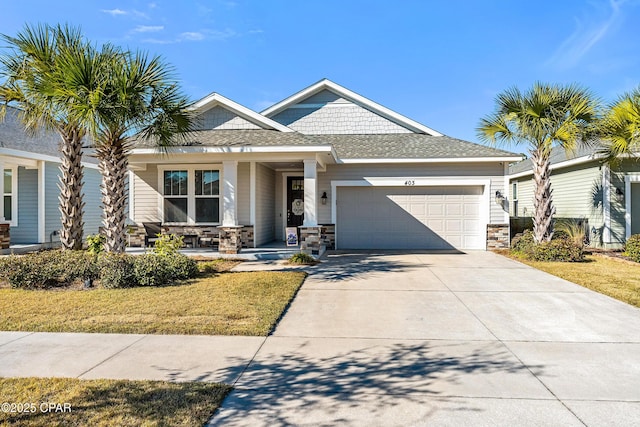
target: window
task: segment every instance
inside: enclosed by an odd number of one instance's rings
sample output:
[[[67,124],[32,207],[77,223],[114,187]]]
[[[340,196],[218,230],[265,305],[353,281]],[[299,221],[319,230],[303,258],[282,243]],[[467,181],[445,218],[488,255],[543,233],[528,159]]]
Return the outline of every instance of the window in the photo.
[[[215,224],[220,223],[220,170],[208,169],[181,169],[179,170],[164,170],[161,175],[163,192],[163,211],[165,223],[182,223]]]
[[[3,180],[3,188],[4,219],[9,222],[13,226],[17,226],[17,178],[16,169],[4,169]]]
[[[188,214],[188,172],[185,170],[169,170],[164,172],[164,222],[187,222]]]
[[[518,199],[517,188],[517,184],[515,181],[512,185],[512,191],[513,211],[513,215],[514,217],[518,217]]]
[[[195,170],[195,219],[196,223],[215,223],[219,222],[219,171],[213,170]]]

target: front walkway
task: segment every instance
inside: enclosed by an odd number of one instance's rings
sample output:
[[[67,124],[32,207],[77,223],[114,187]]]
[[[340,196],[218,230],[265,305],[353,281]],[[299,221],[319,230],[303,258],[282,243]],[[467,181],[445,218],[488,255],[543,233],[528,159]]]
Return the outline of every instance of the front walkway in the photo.
[[[640,310],[492,253],[474,252],[467,254],[332,254],[314,268],[272,337],[225,337],[32,333],[0,332],[0,376],[60,376],[86,378],[114,378],[222,381],[236,386],[210,424],[227,426],[324,425],[436,426],[485,425],[497,426],[528,425],[636,425],[640,415]]]

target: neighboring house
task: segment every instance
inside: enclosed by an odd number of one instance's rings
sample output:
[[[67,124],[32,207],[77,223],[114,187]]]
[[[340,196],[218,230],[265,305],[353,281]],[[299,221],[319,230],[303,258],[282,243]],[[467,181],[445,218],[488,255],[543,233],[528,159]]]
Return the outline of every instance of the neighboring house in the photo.
[[[633,234],[640,234],[640,163],[634,159],[623,159],[619,165],[609,167],[603,163],[595,148],[581,147],[574,152],[565,153],[561,148],[554,148],[551,154],[551,177],[553,202],[556,209],[556,218],[587,219],[589,239],[592,246],[610,248],[621,248],[628,237]],[[531,161],[527,159],[511,166],[509,170],[509,180],[510,184],[509,197],[510,213],[513,218],[531,217],[533,212],[533,186]]]
[[[8,106],[4,120],[0,124],[0,170],[3,170],[3,202],[0,208],[0,221],[3,225],[3,251],[10,245],[40,245],[59,241],[58,232],[61,227],[58,180],[60,160],[58,149],[60,138],[57,133],[44,131],[34,135],[27,134],[19,118],[19,110]],[[84,194],[85,210],[84,215],[85,235],[97,233],[101,222],[100,195],[100,177],[95,159],[85,155],[84,170]],[[10,239],[6,238],[6,223],[8,223]]]
[[[144,222],[161,222],[170,232],[206,236],[220,232],[220,251],[234,253],[245,247],[258,247],[272,241],[285,241],[286,228],[297,227],[302,250],[318,254],[325,248],[350,249],[484,249],[508,243],[508,214],[495,200],[496,193],[505,194],[507,164],[521,158],[512,153],[446,136],[328,80],[324,79],[258,113],[215,93],[195,103],[199,127],[186,145],[173,148],[163,156],[143,141],[138,142],[130,157],[130,216],[141,231]]]

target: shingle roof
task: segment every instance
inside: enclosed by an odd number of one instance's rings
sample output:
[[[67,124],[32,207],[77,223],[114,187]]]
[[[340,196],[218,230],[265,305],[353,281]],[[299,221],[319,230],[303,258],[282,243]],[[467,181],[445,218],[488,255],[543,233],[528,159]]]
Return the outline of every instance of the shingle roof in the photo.
[[[594,155],[598,148],[594,146],[586,146],[582,145],[572,152],[571,151],[567,152],[561,147],[554,147],[551,152],[550,157],[550,162],[552,165],[569,160],[590,155]],[[530,171],[532,170],[532,165],[531,160],[527,158],[517,163],[510,165],[509,170],[510,175],[523,172]]]
[[[399,159],[406,158],[411,159],[438,158],[513,157],[514,153],[485,146],[446,136],[433,136],[421,134],[372,134],[352,135],[348,134],[340,135],[304,135],[296,132],[286,133],[270,130],[205,130],[193,132],[185,146],[310,146],[333,146],[340,159]],[[154,147],[147,141],[140,140],[135,144],[136,148]]]
[[[0,122],[0,147],[12,149],[51,156],[59,158],[60,156],[59,145],[61,138],[56,132],[43,130],[33,135],[26,132],[19,116],[21,110],[7,106],[6,114],[3,121]],[[89,155],[90,150],[86,149],[83,158],[83,162],[93,163],[97,163],[97,160]]]
[[[334,146],[339,158],[346,159],[381,159],[386,158],[395,159],[410,158],[408,159],[441,158],[505,157],[512,157],[516,155],[510,152],[446,136],[434,136],[422,134],[406,133],[408,134],[374,134],[352,135],[311,135],[307,138],[320,142],[328,143]]]
[[[207,130],[195,131],[190,134],[187,142],[180,145],[187,146],[210,146],[214,147],[233,146],[272,146],[313,145],[313,142],[308,140],[305,136],[296,132],[282,132],[274,130],[252,129],[254,130],[241,129],[236,130]],[[146,140],[139,139],[134,144],[134,148],[154,148],[153,144]]]

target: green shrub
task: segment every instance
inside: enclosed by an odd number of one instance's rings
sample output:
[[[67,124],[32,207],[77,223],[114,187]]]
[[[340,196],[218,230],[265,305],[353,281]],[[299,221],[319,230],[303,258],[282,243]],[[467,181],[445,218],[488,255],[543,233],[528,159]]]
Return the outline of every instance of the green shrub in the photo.
[[[99,234],[91,235],[87,236],[87,249],[89,253],[98,254],[104,251],[104,245],[106,241],[106,236]]]
[[[293,264],[302,264],[306,265],[310,264],[314,264],[316,261],[312,256],[305,253],[300,252],[293,255],[289,258],[289,262]]]
[[[0,264],[0,277],[5,280],[14,288],[33,289],[67,286],[77,280],[94,279],[98,276],[98,269],[95,263],[95,256],[83,251],[73,251],[51,250],[20,256],[11,256],[4,258]]]
[[[134,273],[136,281],[139,286],[159,286],[167,284],[170,280],[170,274],[165,262],[169,257],[160,256],[153,253],[137,256],[134,260]]]
[[[178,254],[178,250],[182,248],[184,245],[183,237],[174,234],[168,235],[164,234],[158,236],[158,238],[155,242],[153,252],[154,254],[162,256],[170,256]]]
[[[100,280],[102,287],[111,289],[116,288],[125,288],[138,286],[134,272],[134,257],[126,254],[110,253],[102,253],[98,259],[98,264],[100,275]]]
[[[511,242],[511,251],[514,253],[523,255],[529,257],[531,257],[533,254],[535,246],[536,246],[534,236],[532,231],[527,229],[521,234],[516,235]]]
[[[188,279],[194,277],[198,272],[197,264],[193,259],[181,254],[176,254],[172,256],[163,256],[151,253],[135,257],[134,264],[134,270],[137,284],[140,286],[162,286],[167,285],[175,281]]]
[[[626,242],[625,247],[625,255],[631,259],[636,262],[640,262],[640,234],[636,234],[629,237]]]
[[[578,262],[584,260],[583,246],[575,243],[570,237],[561,238],[552,239],[551,241],[538,244],[534,246],[532,259],[536,261],[549,261],[572,262]]]
[[[184,280],[195,277],[198,273],[198,269],[197,262],[191,258],[182,254],[177,254],[177,255],[165,258],[166,267],[168,268],[170,280]]]

